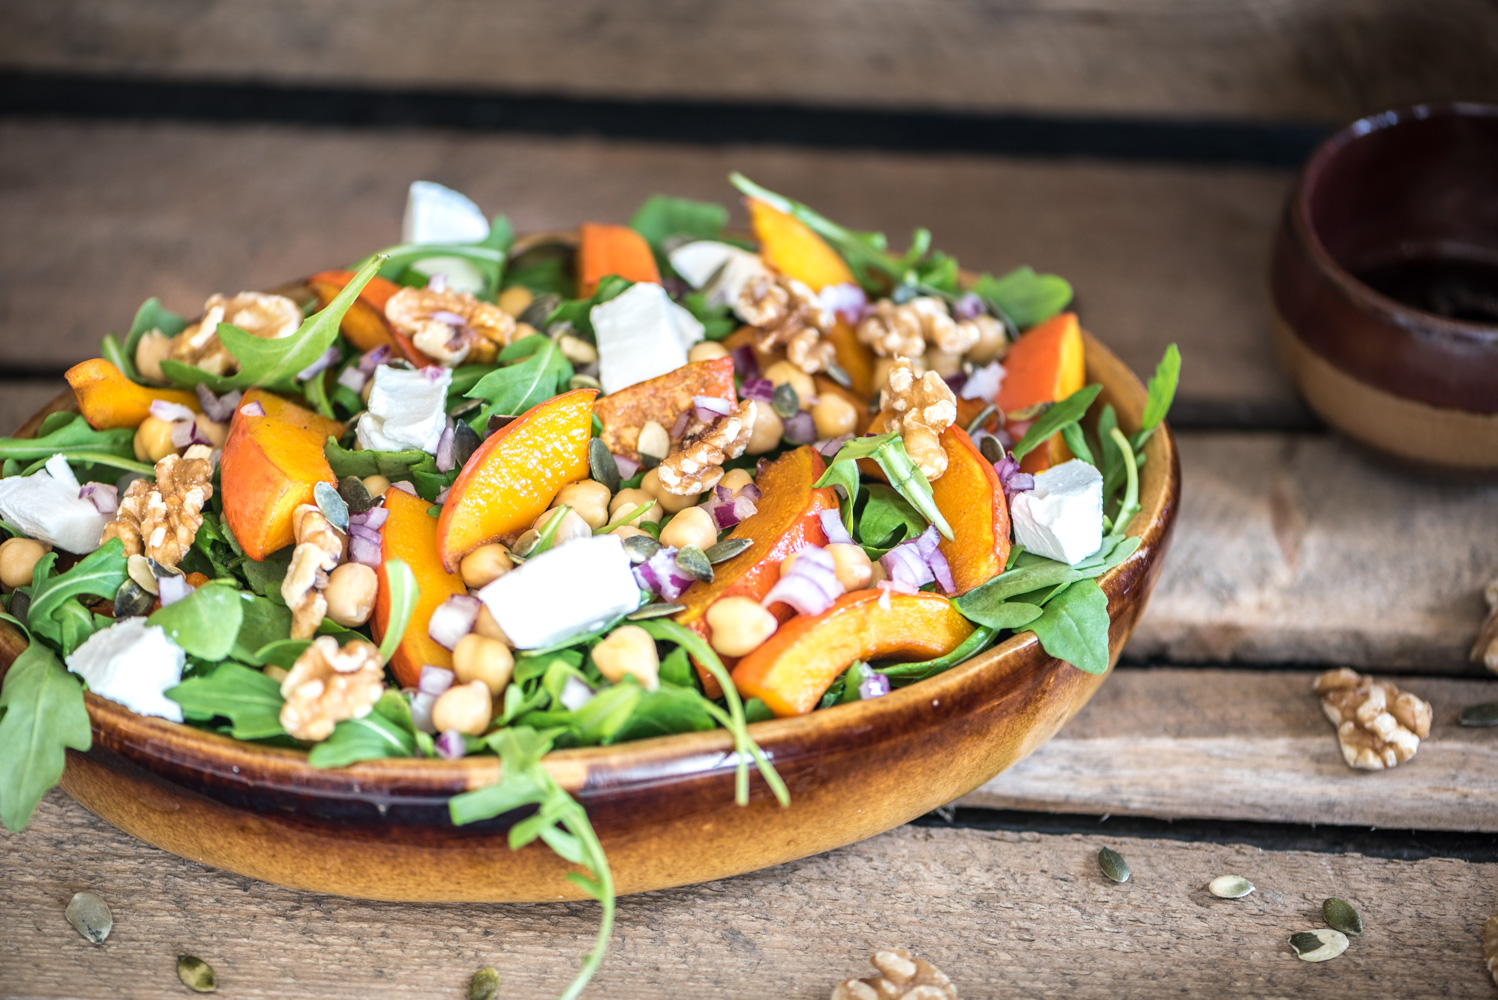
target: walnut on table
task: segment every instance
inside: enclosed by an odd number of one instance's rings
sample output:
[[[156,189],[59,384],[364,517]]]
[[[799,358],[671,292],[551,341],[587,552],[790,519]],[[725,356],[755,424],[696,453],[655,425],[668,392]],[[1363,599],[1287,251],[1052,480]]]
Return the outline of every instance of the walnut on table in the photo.
[[[742,455],[750,439],[758,412],[755,400],[741,400],[729,414],[717,417],[712,422],[702,422],[695,417],[691,418],[678,448],[662,461],[657,471],[661,487],[672,495],[691,496],[700,493],[722,477],[722,462]]]
[[[1414,756],[1421,739],[1428,738],[1433,712],[1429,703],[1387,681],[1365,677],[1345,667],[1323,673],[1314,681],[1314,691],[1321,696],[1323,710],[1336,729],[1343,756],[1348,766],[1358,769],[1377,770],[1395,767]]]
[[[222,343],[217,332],[218,324],[226,322],[262,339],[280,339],[291,335],[299,328],[302,321],[301,310],[294,301],[284,296],[255,292],[242,292],[230,299],[216,293],[206,301],[202,319],[185,329],[172,340],[169,357],[220,376],[231,374],[239,369],[238,362]]]
[[[826,370],[834,360],[835,347],[826,337],[836,323],[834,313],[822,307],[816,294],[802,282],[779,275],[764,273],[746,281],[735,303],[736,315],[755,328],[755,345],[759,351],[767,353],[784,346],[787,360],[808,374]]]
[[[1473,662],[1482,662],[1490,672],[1498,673],[1498,578],[1486,585],[1484,596],[1489,610],[1470,652],[1470,657]]]
[[[950,386],[934,371],[919,376],[914,362],[909,358],[897,357],[890,368],[887,383],[881,391],[881,413],[884,417],[886,430],[899,432],[908,455],[930,481],[935,481],[947,470],[947,457],[938,436],[956,421],[956,397]]]
[[[384,692],[384,675],[377,647],[368,641],[354,640],[341,648],[332,636],[318,636],[299,657],[281,684],[281,693],[285,700],[279,717],[282,727],[295,739],[315,742],[327,739],[338,722],[367,716]]]
[[[308,639],[315,635],[327,612],[327,602],[322,592],[327,586],[329,573],[338,566],[345,552],[346,536],[331,525],[316,505],[302,504],[293,513],[294,536],[296,543],[288,569],[281,585],[281,596],[293,613],[290,635],[292,639]]]
[[[101,540],[122,539],[126,555],[144,555],[167,567],[175,567],[188,552],[203,521],[202,508],[213,495],[211,450],[206,445],[192,445],[182,455],[170,454],[155,464],[155,481],[142,479],[132,482],[121,500],[114,519],[105,525]]]
[[[446,367],[453,367],[467,360],[476,363],[491,363],[495,358],[499,348],[510,343],[515,337],[517,326],[515,319],[496,305],[479,300],[471,294],[447,290],[405,287],[390,297],[385,308],[386,319],[400,331],[410,336],[416,348]]]
[[[905,949],[887,949],[875,953],[870,962],[881,972],[878,977],[846,980],[835,987],[830,1000],[934,1000],[959,1000],[958,990],[947,976],[931,964],[913,956]]]

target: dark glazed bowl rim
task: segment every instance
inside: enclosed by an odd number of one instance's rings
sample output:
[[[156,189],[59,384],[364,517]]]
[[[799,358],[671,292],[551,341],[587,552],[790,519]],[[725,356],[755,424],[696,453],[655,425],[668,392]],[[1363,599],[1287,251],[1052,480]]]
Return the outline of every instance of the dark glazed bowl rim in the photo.
[[[1401,328],[1456,339],[1498,343],[1498,326],[1453,319],[1415,308],[1383,294],[1361,281],[1339,263],[1325,246],[1311,219],[1310,195],[1331,163],[1352,143],[1369,135],[1413,122],[1448,117],[1498,120],[1498,105],[1475,102],[1433,102],[1413,105],[1367,115],[1348,124],[1324,140],[1313,153],[1300,174],[1290,201],[1291,224],[1315,267],[1333,282],[1346,297],[1371,312],[1384,315]]]

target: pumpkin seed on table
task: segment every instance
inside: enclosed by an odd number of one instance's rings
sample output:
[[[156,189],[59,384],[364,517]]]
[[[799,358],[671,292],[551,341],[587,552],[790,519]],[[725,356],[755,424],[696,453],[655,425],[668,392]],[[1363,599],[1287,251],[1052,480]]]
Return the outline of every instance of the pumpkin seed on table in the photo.
[[[751,547],[753,542],[750,538],[728,538],[716,543],[703,551],[710,563],[715,565],[734,557]]]
[[[1233,899],[1242,898],[1256,890],[1253,883],[1244,877],[1236,875],[1224,875],[1212,879],[1207,888],[1211,894],[1220,898]]]
[[[1346,951],[1349,944],[1348,937],[1339,931],[1330,929],[1317,929],[1319,930],[1301,932],[1291,935],[1289,942],[1300,960],[1313,963],[1327,961],[1339,956]]]
[[[177,961],[177,973],[182,982],[191,990],[202,993],[213,992],[217,985],[215,972],[206,962],[194,956],[180,954]]]
[[[493,1000],[497,997],[500,984],[500,976],[493,967],[484,967],[475,972],[470,981],[468,992],[468,1000]]]
[[[1464,709],[1459,716],[1459,725],[1466,727],[1489,727],[1498,726],[1498,702],[1490,702],[1470,706]]]
[[[1345,934],[1361,935],[1363,928],[1361,918],[1357,910],[1346,901],[1337,897],[1331,897],[1324,900],[1322,907],[1323,916],[1330,927]]]
[[[1098,853],[1098,863],[1103,873],[1110,879],[1118,883],[1125,883],[1129,878],[1131,873],[1128,864],[1121,854],[1111,848],[1103,847]]]
[[[74,895],[65,910],[66,919],[80,934],[95,945],[103,944],[112,930],[112,915],[108,906],[102,898],[91,892],[80,891]]]

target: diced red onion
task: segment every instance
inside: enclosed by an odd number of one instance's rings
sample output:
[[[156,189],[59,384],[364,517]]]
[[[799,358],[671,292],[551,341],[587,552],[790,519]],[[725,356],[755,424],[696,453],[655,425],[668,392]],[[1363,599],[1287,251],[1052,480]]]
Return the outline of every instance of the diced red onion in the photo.
[[[845,443],[853,438],[851,434],[844,434],[836,437],[816,440],[812,446],[825,458],[833,458]]]
[[[996,397],[1007,372],[999,362],[995,361],[975,369],[957,392],[961,399],[980,399],[992,402]]]
[[[296,381],[306,381],[320,374],[339,359],[341,353],[337,347],[329,347],[320,357],[298,373],[296,377]]]
[[[860,684],[858,688],[860,699],[865,700],[881,697],[890,693],[892,688],[889,676],[879,673],[875,673],[865,678]]]
[[[1001,460],[993,465],[999,478],[1007,501],[1012,501],[1014,494],[1034,490],[1034,475],[1020,471],[1020,463],[1013,457],[1012,453],[1006,452]]]
[[[686,574],[676,562],[677,548],[667,546],[661,548],[647,560],[633,568],[634,576],[641,587],[659,596],[666,601],[672,601],[679,597],[696,579]]]
[[[118,510],[118,491],[115,485],[94,482],[89,482],[81,487],[79,494],[79,499],[89,499],[100,513],[112,513]]]
[[[196,444],[209,445],[213,443],[200,430],[195,420],[179,420],[171,424],[171,439],[175,447],[179,449]]]
[[[760,491],[751,482],[735,492],[721,485],[715,487],[709,499],[701,505],[715,520],[716,526],[721,530],[732,527],[756,513],[757,509],[756,502],[761,496]]]
[[[357,366],[350,366],[342,371],[336,380],[337,384],[345,387],[357,394],[361,393],[368,381],[369,376]]]
[[[169,422],[184,421],[193,421],[196,416],[191,409],[183,405],[159,399],[151,401],[149,409],[150,414],[160,419]]]
[[[689,416],[689,412],[682,412],[677,418],[669,432],[669,436],[672,441],[678,440],[684,433],[688,422]]]
[[[891,595],[896,593],[909,595],[919,593],[919,588],[903,582],[892,580],[882,580],[875,584],[876,589],[882,590],[878,603],[881,609],[888,611],[891,607]]]
[[[801,614],[816,615],[826,611],[845,590],[836,577],[835,566],[832,556],[820,547],[808,546],[797,551],[790,569],[783,574],[762,600],[762,605],[768,607],[777,602],[785,603]]]
[[[809,412],[801,410],[788,419],[784,421],[783,437],[786,442],[795,445],[809,444],[816,439],[816,431],[813,419]]]
[[[414,727],[419,731],[430,734],[435,733],[435,725],[432,719],[432,709],[436,699],[435,695],[415,691],[410,694],[410,705]]]
[[[756,484],[751,482],[746,484],[735,491],[735,497],[745,497],[755,504],[762,500],[763,496],[762,492]]]
[[[576,711],[591,701],[594,696],[594,691],[588,684],[575,676],[568,676],[560,695],[559,699],[564,707],[570,711]]]
[[[193,589],[183,575],[170,574],[157,579],[160,603],[163,607],[167,606],[186,597]]]
[[[955,593],[956,587],[949,563],[944,554],[938,546],[928,557],[928,563],[933,573],[936,582],[944,594],[951,595]]]
[[[619,472],[621,479],[626,480],[632,478],[638,471],[641,464],[637,461],[621,455],[613,455],[614,460]]]
[[[867,301],[867,296],[860,286],[850,283],[825,286],[818,294],[818,304],[823,310],[835,313],[839,319],[851,324],[857,322]]]
[[[448,279],[446,274],[441,271],[430,276],[427,287],[430,290],[439,293],[446,292]]]
[[[354,522],[351,515],[348,531],[349,538],[359,537],[378,544],[382,537],[381,532],[362,523]]]
[[[734,360],[735,372],[740,378],[746,380],[761,373],[757,359],[752,347],[746,343],[730,351]]]
[[[938,549],[940,538],[938,531],[934,526],[928,526],[927,530],[914,539],[910,540],[905,544],[913,544],[922,558],[929,559]]]
[[[242,399],[242,391],[233,390],[221,396],[217,396],[205,385],[201,383],[194,387],[203,411],[213,422],[222,423],[231,420],[235,409]]]
[[[434,742],[434,749],[438,756],[450,760],[462,759],[466,753],[466,745],[462,733],[456,730],[446,730],[437,737]]]
[[[431,384],[435,384],[440,383],[446,375],[445,369],[439,366],[429,365],[421,369],[421,372]]]
[[[350,561],[365,565],[377,569],[381,564],[382,544],[378,537],[371,539],[362,535],[356,535],[350,534],[348,541],[348,557]]]
[[[819,512],[819,518],[828,540],[829,544],[852,544],[852,539],[844,524],[839,511],[835,509],[829,509]]]
[[[952,391],[956,394],[960,394],[968,378],[967,374],[959,370],[949,375],[942,376],[943,380]]]
[[[740,396],[745,399],[750,399],[767,404],[772,401],[775,385],[768,379],[755,375],[744,378],[740,390]]]
[[[454,648],[462,638],[472,632],[483,603],[477,598],[466,594],[452,595],[432,612],[428,626],[428,635],[440,645],[450,650]]]
[[[455,680],[455,675],[452,670],[428,664],[422,666],[419,676],[418,685],[418,691],[435,696],[441,695],[452,686]]]
[[[452,471],[456,464],[454,450],[454,427],[449,417],[448,425],[441,434],[435,452],[435,462],[437,470],[444,473]]]
[[[249,417],[263,417],[266,415],[262,404],[258,401],[253,401],[239,408],[239,412],[243,415]]]
[[[436,310],[428,314],[430,319],[442,323],[455,328],[462,328],[468,326],[468,321],[466,317],[447,310]]]
[[[377,531],[382,528],[389,514],[388,510],[380,505],[359,513],[350,515],[350,524],[359,524]]]
[[[716,418],[729,415],[733,410],[734,405],[731,401],[717,397],[698,395],[693,397],[693,403],[694,413],[698,420],[705,422],[710,422]]]
[[[418,494],[412,482],[404,480],[392,483],[390,488],[398,489],[414,496]]]
[[[927,562],[909,541],[896,546],[880,559],[880,564],[884,569],[889,579],[916,588],[934,581],[934,576]]]
[[[960,321],[971,320],[986,312],[983,300],[975,293],[969,292],[959,297],[953,305],[952,310],[953,316]]]
[[[385,363],[392,353],[390,345],[382,344],[362,355],[358,363],[359,370],[368,374],[374,372],[379,365]]]

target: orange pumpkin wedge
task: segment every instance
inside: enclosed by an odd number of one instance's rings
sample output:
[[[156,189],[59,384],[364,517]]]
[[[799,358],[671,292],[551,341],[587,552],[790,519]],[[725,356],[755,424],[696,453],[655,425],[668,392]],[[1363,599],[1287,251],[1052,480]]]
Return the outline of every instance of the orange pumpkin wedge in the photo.
[[[581,225],[577,258],[578,294],[580,298],[591,298],[602,278],[612,275],[634,282],[660,283],[660,275],[656,261],[648,243],[638,232],[626,226],[585,223]]]
[[[846,593],[821,615],[794,617],[757,649],[740,660],[731,675],[742,697],[759,697],[779,717],[802,715],[813,710],[834,680],[856,660],[891,659],[925,660],[947,655],[969,636],[974,628],[946,598],[932,593],[890,594],[888,608],[880,606],[882,590],[874,589]]]
[[[769,265],[785,276],[803,282],[814,291],[836,284],[855,283],[855,277],[843,258],[820,236],[798,219],[758,200],[748,199],[747,205],[753,229],[760,244],[760,254]]]
[[[603,426],[601,438],[612,453],[638,460],[637,446],[640,429],[652,420],[667,428],[671,428],[679,415],[691,409],[693,396],[709,396],[733,401],[737,399],[734,381],[734,363],[732,357],[723,357],[688,364],[668,373],[598,398],[592,407]]]
[[[196,413],[202,410],[195,392],[170,389],[149,388],[133,382],[110,361],[103,359],[93,359],[74,366],[64,374],[73,391],[81,413],[90,426],[99,430],[138,426],[148,416],[152,402],[159,400],[185,406]]]
[[[437,549],[437,520],[428,514],[429,502],[392,487],[384,496],[388,515],[381,531],[381,565],[378,570],[379,590],[372,620],[372,631],[377,643],[383,641],[391,613],[388,579],[385,563],[396,558],[403,560],[413,572],[419,591],[417,603],[405,632],[389,662],[401,687],[416,687],[423,665],[432,665],[451,670],[451,653],[429,636],[428,627],[433,611],[451,596],[468,593],[461,577],[445,569]]]
[[[1082,388],[1085,382],[1084,348],[1077,316],[1073,313],[1062,313],[1033,327],[1014,343],[1002,361],[1006,371],[996,402],[1004,413],[1014,413],[1042,403],[1059,401]],[[1059,432],[1050,438],[1044,447],[1039,447],[1026,455],[1020,464],[1026,472],[1039,472],[1068,460],[1072,457]]]
[[[385,317],[385,307],[389,300],[402,286],[376,275],[367,283],[340,323],[340,333],[361,351],[369,351],[381,346],[390,346],[419,368],[435,363],[416,348],[409,337],[391,327]],[[308,285],[317,295],[324,309],[352,279],[355,272],[344,270],[333,270],[319,273],[308,279]]]
[[[957,594],[966,593],[1002,572],[1011,549],[1009,509],[999,477],[992,463],[988,462],[968,435],[959,427],[951,426],[939,438],[949,460],[945,473],[931,484],[935,504],[952,529],[954,540],[941,539],[938,546],[950,566]]]

